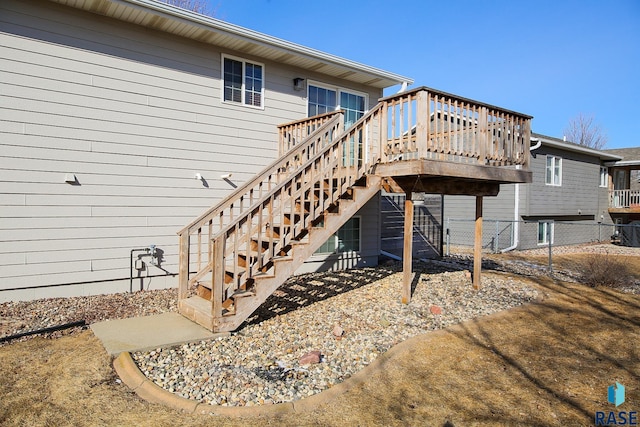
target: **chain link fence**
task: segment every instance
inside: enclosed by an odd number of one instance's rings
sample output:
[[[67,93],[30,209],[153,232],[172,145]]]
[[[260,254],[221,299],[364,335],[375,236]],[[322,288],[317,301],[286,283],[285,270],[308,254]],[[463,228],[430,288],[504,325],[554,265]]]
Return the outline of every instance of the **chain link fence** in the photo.
[[[486,253],[496,253],[514,250],[543,249],[541,248],[594,243],[611,242],[627,246],[635,246],[639,244],[637,240],[640,233],[640,225],[634,224],[615,224],[554,221],[514,221],[483,219],[482,250]],[[445,255],[473,252],[475,230],[475,221],[462,219],[446,219],[445,224]]]

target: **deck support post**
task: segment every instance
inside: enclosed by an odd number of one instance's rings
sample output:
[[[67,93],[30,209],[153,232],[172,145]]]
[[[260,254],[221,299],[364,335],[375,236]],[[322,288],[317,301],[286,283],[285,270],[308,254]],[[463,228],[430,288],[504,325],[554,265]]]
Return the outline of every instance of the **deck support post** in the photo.
[[[480,289],[481,277],[482,253],[482,244],[483,208],[483,196],[476,196],[476,205],[475,226],[474,247],[473,284],[473,288],[477,290]]]
[[[404,235],[403,258],[403,279],[402,298],[401,300],[403,304],[409,304],[411,297],[412,267],[412,254],[413,232],[413,215],[414,209],[411,191],[407,191],[406,196],[404,214]]]

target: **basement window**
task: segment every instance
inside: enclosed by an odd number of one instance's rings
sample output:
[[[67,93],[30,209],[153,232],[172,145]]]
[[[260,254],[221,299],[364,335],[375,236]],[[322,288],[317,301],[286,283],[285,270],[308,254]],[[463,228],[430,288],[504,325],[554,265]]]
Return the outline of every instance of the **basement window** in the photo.
[[[264,88],[264,65],[251,62],[238,58],[223,55],[223,66],[222,75],[223,84],[222,88],[223,92],[222,96],[223,102],[239,104],[252,107],[263,108]]]
[[[335,253],[358,252],[360,251],[360,217],[357,216],[350,219],[314,253],[317,254],[330,254]]]
[[[549,245],[549,235],[551,239],[551,245],[554,241],[554,222],[550,221],[538,221],[538,228],[537,245]]]

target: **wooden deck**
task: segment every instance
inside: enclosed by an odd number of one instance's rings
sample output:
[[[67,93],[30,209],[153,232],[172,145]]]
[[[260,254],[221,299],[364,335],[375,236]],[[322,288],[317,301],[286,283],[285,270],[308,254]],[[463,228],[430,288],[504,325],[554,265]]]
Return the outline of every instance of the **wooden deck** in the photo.
[[[280,157],[254,178],[180,231],[179,310],[187,317],[214,331],[234,330],[329,237],[382,188],[407,194],[405,224],[405,253],[411,254],[412,192],[476,195],[476,236],[482,236],[482,197],[497,195],[501,184],[531,182],[529,167],[530,123],[531,117],[423,87],[383,99],[351,127],[345,131],[343,113],[337,112],[289,123],[279,127]],[[410,300],[411,256],[404,257],[405,283],[402,298],[406,303]],[[480,286],[480,238],[476,238],[474,285]]]
[[[609,212],[619,214],[640,213],[640,190],[634,190],[627,189],[623,190],[613,190],[609,192]]]

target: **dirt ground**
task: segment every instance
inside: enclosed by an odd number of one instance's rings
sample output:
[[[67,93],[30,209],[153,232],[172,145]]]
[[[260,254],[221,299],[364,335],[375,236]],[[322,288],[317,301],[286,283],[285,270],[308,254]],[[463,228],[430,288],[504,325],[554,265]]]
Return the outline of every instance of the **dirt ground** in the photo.
[[[235,419],[218,416],[187,414],[145,402],[120,383],[102,346],[90,331],[55,339],[38,338],[0,347],[0,424],[8,426],[92,426],[96,425],[211,426],[278,425],[341,426],[397,425],[452,426],[488,425],[541,426],[574,426],[593,425],[596,411],[640,411],[640,295],[627,294],[606,288],[593,289],[579,284],[558,282],[546,276],[528,278],[544,295],[538,302],[417,337],[387,361],[383,369],[371,376],[367,381],[312,412],[257,419]],[[617,408],[607,402],[607,387],[617,381],[626,386],[626,402]],[[640,257],[628,257],[635,278],[640,278]],[[575,265],[576,257],[566,256],[557,264]]]

